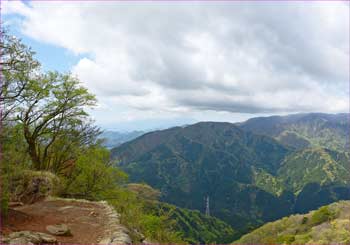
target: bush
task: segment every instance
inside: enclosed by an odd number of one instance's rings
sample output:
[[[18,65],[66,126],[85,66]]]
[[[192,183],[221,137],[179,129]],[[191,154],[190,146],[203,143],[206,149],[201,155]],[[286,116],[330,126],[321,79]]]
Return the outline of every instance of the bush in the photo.
[[[149,207],[154,205],[154,201],[150,201],[142,197],[126,188],[120,188],[114,197],[114,198],[109,201],[111,205],[115,207],[117,211],[121,214],[120,220],[122,224],[128,227],[132,232],[131,236],[134,241],[140,241],[140,232],[145,235],[147,239],[153,242],[166,243],[184,243],[180,235],[174,231],[176,223],[171,218],[171,211],[158,210],[159,214],[155,212]]]
[[[305,224],[308,222],[308,217],[305,217],[305,215],[302,219],[302,222],[300,223]]]
[[[132,183],[131,183],[127,185],[127,188],[131,191],[135,193],[141,198],[147,200],[158,200],[160,196],[160,191],[155,189],[150,186],[146,184]]]
[[[311,222],[311,225],[317,225],[327,221],[331,220],[335,218],[335,213],[330,210],[328,206],[324,206],[319,209],[312,214],[310,222]]]
[[[122,171],[113,166],[110,160],[109,151],[103,147],[97,146],[92,146],[87,149],[80,155],[76,161],[72,171],[61,178],[64,183],[64,188],[61,195],[65,197],[82,198],[90,200],[101,200],[113,198],[118,191],[120,184],[124,183],[127,179],[127,175]]]
[[[287,235],[282,235],[278,237],[276,241],[277,241],[278,244],[290,244],[295,241],[295,237],[294,235],[286,234]]]
[[[0,213],[2,217],[5,217],[7,215],[8,209],[9,198],[8,183],[7,176],[2,174],[1,173],[0,186],[0,203],[1,207],[0,208]]]

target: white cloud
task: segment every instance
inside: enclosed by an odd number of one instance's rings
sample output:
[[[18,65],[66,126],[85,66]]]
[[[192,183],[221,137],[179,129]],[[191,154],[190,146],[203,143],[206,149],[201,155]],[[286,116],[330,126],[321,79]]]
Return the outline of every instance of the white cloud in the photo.
[[[37,40],[59,46],[78,54],[86,55],[71,69],[108,107],[115,108],[115,112],[127,114],[126,118],[148,118],[195,115],[202,119],[201,111],[215,118],[226,113],[277,113],[313,111],[336,112],[348,111],[349,73],[349,6],[341,2],[284,3],[268,2],[261,3],[227,2],[213,3],[201,2],[156,2],[133,3],[113,2],[31,2],[29,7],[20,2],[6,2],[5,13],[16,13],[24,17],[22,24],[23,33]]]

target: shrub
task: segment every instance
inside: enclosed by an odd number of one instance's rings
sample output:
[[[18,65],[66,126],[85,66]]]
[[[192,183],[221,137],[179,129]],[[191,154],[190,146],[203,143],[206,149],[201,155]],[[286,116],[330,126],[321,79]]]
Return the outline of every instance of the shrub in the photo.
[[[300,223],[305,224],[308,222],[308,217],[304,216],[302,219],[302,222]]]
[[[311,219],[310,221],[312,225],[317,225],[327,221],[331,220],[335,218],[335,213],[330,210],[328,206],[324,206],[319,209],[312,214]]]
[[[286,234],[287,235],[282,235],[278,237],[276,241],[277,241],[278,244],[290,244],[295,241],[295,237],[294,235]]]

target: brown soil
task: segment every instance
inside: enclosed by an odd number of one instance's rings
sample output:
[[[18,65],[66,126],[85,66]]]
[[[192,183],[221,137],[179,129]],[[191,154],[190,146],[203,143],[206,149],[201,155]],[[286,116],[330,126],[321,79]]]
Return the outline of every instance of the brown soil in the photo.
[[[29,205],[14,208],[9,210],[9,214],[7,219],[3,219],[1,230],[4,235],[7,235],[12,232],[28,230],[47,233],[46,228],[47,225],[62,224],[67,224],[71,231],[72,236],[56,236],[59,243],[68,244],[96,244],[104,235],[106,230],[108,229],[107,224],[108,217],[104,207],[96,203],[88,202],[81,202],[65,200],[54,200],[50,201],[44,201]]]

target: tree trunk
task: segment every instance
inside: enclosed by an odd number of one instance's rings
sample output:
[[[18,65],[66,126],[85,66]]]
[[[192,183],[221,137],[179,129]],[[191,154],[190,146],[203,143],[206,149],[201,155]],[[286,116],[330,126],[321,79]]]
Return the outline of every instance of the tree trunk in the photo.
[[[28,152],[30,156],[35,170],[41,170],[41,162],[40,158],[36,149],[36,144],[35,140],[30,133],[30,132],[27,126],[25,124],[24,129],[24,135],[26,140],[28,144]]]

